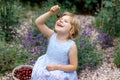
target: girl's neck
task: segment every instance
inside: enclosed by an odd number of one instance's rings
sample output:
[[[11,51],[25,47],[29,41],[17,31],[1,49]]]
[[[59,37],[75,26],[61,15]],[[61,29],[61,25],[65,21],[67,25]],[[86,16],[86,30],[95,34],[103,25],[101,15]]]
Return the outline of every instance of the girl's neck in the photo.
[[[65,42],[68,41],[67,36],[68,35],[61,34],[57,34],[56,39],[61,42]]]

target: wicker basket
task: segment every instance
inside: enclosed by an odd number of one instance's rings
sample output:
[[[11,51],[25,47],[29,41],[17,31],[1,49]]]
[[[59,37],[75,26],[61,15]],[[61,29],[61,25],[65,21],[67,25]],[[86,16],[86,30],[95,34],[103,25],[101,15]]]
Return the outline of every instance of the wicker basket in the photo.
[[[15,67],[12,72],[12,76],[14,80],[21,80],[17,78],[14,76],[14,74],[15,70],[20,69],[22,67],[28,67],[33,68],[33,66],[29,65],[22,65]]]

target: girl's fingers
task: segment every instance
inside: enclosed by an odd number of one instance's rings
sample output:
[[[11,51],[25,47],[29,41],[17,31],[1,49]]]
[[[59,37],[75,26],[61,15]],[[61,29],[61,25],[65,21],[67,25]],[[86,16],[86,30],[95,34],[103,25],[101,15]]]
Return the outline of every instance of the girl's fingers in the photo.
[[[52,67],[50,66],[48,66],[46,67],[48,71],[51,71],[52,69]]]
[[[52,12],[57,12],[58,11],[60,7],[57,5],[55,7],[54,5],[51,9]]]

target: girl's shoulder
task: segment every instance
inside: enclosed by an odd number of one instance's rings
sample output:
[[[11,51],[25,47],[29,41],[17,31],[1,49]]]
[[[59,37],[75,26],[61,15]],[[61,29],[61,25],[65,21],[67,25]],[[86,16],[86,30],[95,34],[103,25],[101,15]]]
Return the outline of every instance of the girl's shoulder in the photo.
[[[50,39],[51,41],[51,39],[56,38],[57,33],[54,32],[51,36]]]
[[[71,46],[76,45],[75,41],[73,40],[69,40],[69,44],[71,44]]]

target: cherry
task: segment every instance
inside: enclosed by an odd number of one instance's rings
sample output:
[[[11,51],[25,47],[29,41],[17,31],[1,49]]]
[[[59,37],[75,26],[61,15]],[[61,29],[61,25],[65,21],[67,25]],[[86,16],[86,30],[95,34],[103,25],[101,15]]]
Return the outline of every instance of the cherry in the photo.
[[[62,17],[62,15],[63,14],[59,13],[55,16],[58,18]]]
[[[32,67],[22,67],[20,68],[15,70],[13,75],[17,78],[21,80],[30,80],[31,78],[32,71]]]

